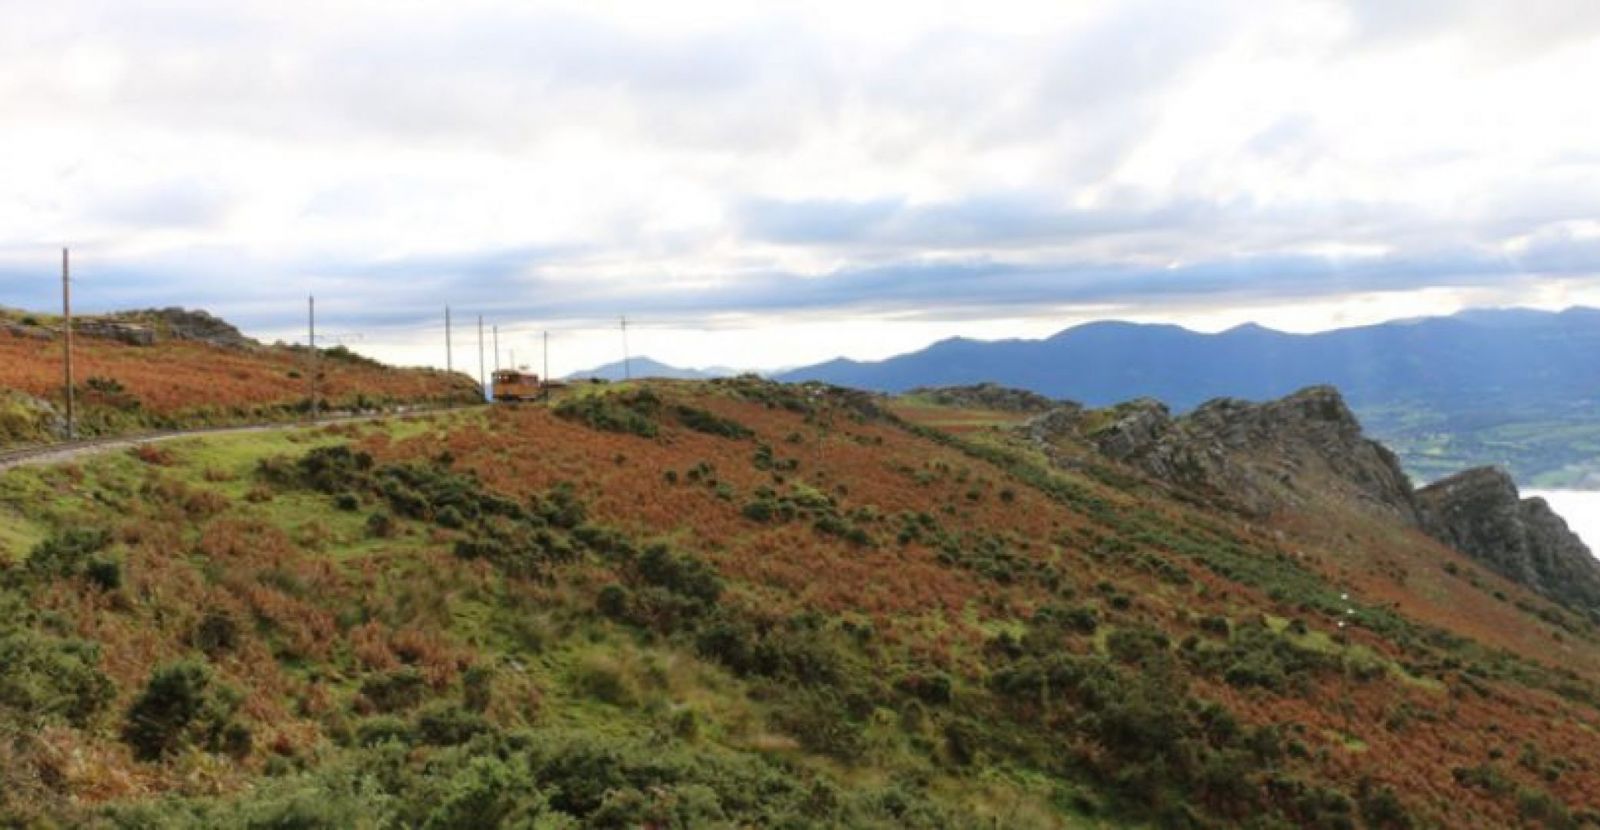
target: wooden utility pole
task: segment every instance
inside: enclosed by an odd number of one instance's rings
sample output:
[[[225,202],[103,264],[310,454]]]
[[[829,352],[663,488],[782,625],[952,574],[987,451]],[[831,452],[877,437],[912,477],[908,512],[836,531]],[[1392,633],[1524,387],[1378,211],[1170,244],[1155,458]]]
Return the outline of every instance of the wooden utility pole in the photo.
[[[547,402],[549,395],[549,384],[550,380],[549,376],[548,359],[549,354],[548,349],[548,331],[543,331],[543,363],[542,386],[541,388],[542,396]]]
[[[451,329],[451,315],[450,308],[447,304],[445,311],[446,342],[447,360],[447,373],[453,373],[453,351]]]
[[[308,374],[310,391],[309,402],[309,414],[312,421],[316,420],[318,416],[318,387],[317,378],[319,366],[316,342],[315,315],[315,303],[314,296],[308,296],[308,340],[310,369]]]
[[[64,333],[64,367],[67,432],[68,440],[75,440],[76,436],[74,367],[73,362],[73,343],[70,280],[69,250],[63,247],[62,256],[62,278]]]
[[[622,316],[620,323],[624,353],[624,362],[625,380],[631,380],[631,360],[628,347],[627,334],[627,321],[625,316]]]
[[[489,399],[489,390],[485,373],[485,350],[483,316],[479,314],[478,319],[478,338],[480,391],[483,395],[486,401]]]

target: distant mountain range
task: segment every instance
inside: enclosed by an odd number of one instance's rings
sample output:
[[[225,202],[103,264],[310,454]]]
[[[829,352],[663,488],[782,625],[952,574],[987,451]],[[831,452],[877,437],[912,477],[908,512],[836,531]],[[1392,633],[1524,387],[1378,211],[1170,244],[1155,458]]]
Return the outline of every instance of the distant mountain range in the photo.
[[[680,368],[641,355],[626,362],[620,361],[567,375],[562,379],[573,380],[604,379],[610,381],[619,381],[627,378],[704,379],[732,376],[740,374],[739,370],[722,367],[710,367],[703,369]]]
[[[814,381],[897,394],[921,387],[960,386],[988,381],[1097,407],[1150,396],[1181,412],[1218,396],[1267,401],[1319,383],[1337,386],[1370,433],[1397,451],[1411,474],[1425,483],[1478,465],[1507,467],[1523,486],[1600,489],[1600,309],[1573,308],[1558,313],[1524,309],[1486,309],[1308,334],[1289,334],[1251,323],[1211,335],[1176,326],[1108,321],[1074,326],[1047,338],[984,341],[953,337],[912,353],[874,362],[839,359],[770,375],[785,382]],[[698,379],[738,374],[730,369],[682,369],[643,357],[632,359],[631,376]],[[619,361],[568,377],[622,380],[624,367]]]
[[[782,381],[818,380],[844,386],[888,392],[989,381],[1093,405],[1106,405],[1138,397],[1154,397],[1181,411],[1218,396],[1263,400],[1279,397],[1309,385],[1330,384],[1340,389],[1371,432],[1400,452],[1412,474],[1427,480],[1483,463],[1507,466],[1527,485],[1600,487],[1600,309],[1575,308],[1557,313],[1524,309],[1474,310],[1447,317],[1411,319],[1305,335],[1285,333],[1252,324],[1209,335],[1170,325],[1099,322],[1073,327],[1041,340],[980,341],[953,337],[916,352],[872,363],[841,359],[777,374]]]
[[[1074,327],[1042,340],[979,341],[953,337],[916,352],[876,362],[836,360],[783,373],[779,381],[820,380],[845,386],[898,393],[919,386],[949,386],[988,381],[1099,406],[1142,396],[1152,397],[1183,410],[1215,397],[1274,398],[1319,382],[1336,385],[1353,404],[1370,406],[1403,398],[1461,406],[1484,402],[1497,407],[1501,399],[1567,400],[1600,392],[1600,310],[1577,308],[1558,313],[1525,310],[1471,311],[1449,317],[1414,319],[1306,335],[1288,334],[1250,323],[1213,335],[1169,325],[1100,322]]]

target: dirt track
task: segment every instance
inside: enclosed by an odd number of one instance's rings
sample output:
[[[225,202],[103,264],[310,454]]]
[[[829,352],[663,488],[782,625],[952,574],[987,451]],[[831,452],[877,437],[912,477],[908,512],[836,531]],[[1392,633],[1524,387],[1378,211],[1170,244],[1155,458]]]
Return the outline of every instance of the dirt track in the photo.
[[[207,435],[232,434],[288,429],[303,429],[342,423],[360,422],[396,418],[409,418],[455,411],[467,407],[443,407],[358,415],[351,414],[335,415],[313,421],[266,423],[157,432],[123,436],[115,436],[39,446],[0,453],[0,473],[21,466],[41,466],[65,462],[84,456],[134,447],[139,445]]]

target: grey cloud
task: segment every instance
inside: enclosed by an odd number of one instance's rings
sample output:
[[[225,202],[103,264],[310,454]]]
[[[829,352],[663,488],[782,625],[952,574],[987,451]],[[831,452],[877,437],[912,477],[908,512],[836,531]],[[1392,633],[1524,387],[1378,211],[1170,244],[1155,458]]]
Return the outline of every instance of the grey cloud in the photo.
[[[1062,206],[1038,193],[978,194],[958,202],[913,206],[901,200],[788,202],[754,199],[739,211],[744,231],[750,238],[788,244],[888,243],[897,245],[935,247],[1002,246],[1031,242],[1065,242],[1078,238],[1156,229],[1177,230],[1214,211],[1209,206],[1191,202],[1172,203],[1149,208],[1127,207],[1076,209]]]
[[[212,226],[222,221],[232,205],[232,198],[219,186],[192,180],[172,180],[145,187],[115,192],[98,197],[84,213],[90,218],[126,227],[153,229],[198,229]]]

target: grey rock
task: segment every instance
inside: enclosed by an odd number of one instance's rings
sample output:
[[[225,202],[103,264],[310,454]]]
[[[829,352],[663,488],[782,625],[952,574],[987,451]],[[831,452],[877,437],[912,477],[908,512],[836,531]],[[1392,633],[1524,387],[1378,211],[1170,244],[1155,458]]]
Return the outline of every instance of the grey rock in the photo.
[[[261,347],[259,342],[242,334],[237,328],[222,319],[202,310],[190,310],[173,307],[162,309],[151,309],[121,312],[110,315],[106,319],[120,323],[146,327],[154,331],[156,339],[170,338],[176,340],[196,341],[227,348],[252,349]]]
[[[1249,515],[1262,516],[1336,499],[1359,509],[1383,513],[1420,528],[1426,521],[1417,507],[1410,482],[1393,453],[1368,438],[1336,389],[1317,385],[1276,401],[1257,403],[1228,398],[1211,400],[1187,415],[1174,417],[1161,402],[1142,398],[1107,410],[1055,410],[1032,420],[1028,426],[1036,443],[1058,447],[1060,437],[1071,435],[1089,444],[1102,456],[1128,465],[1163,483],[1211,498]]]
[[[1554,600],[1587,609],[1600,610],[1600,565],[1586,546],[1542,498],[1523,499],[1510,475],[1495,467],[1472,468],[1418,490],[1418,500],[1427,513],[1437,537],[1500,574]]]
[[[80,336],[112,340],[135,346],[150,346],[156,342],[155,332],[147,326],[121,322],[104,318],[87,318],[80,321],[75,321],[73,327],[75,335]]]

